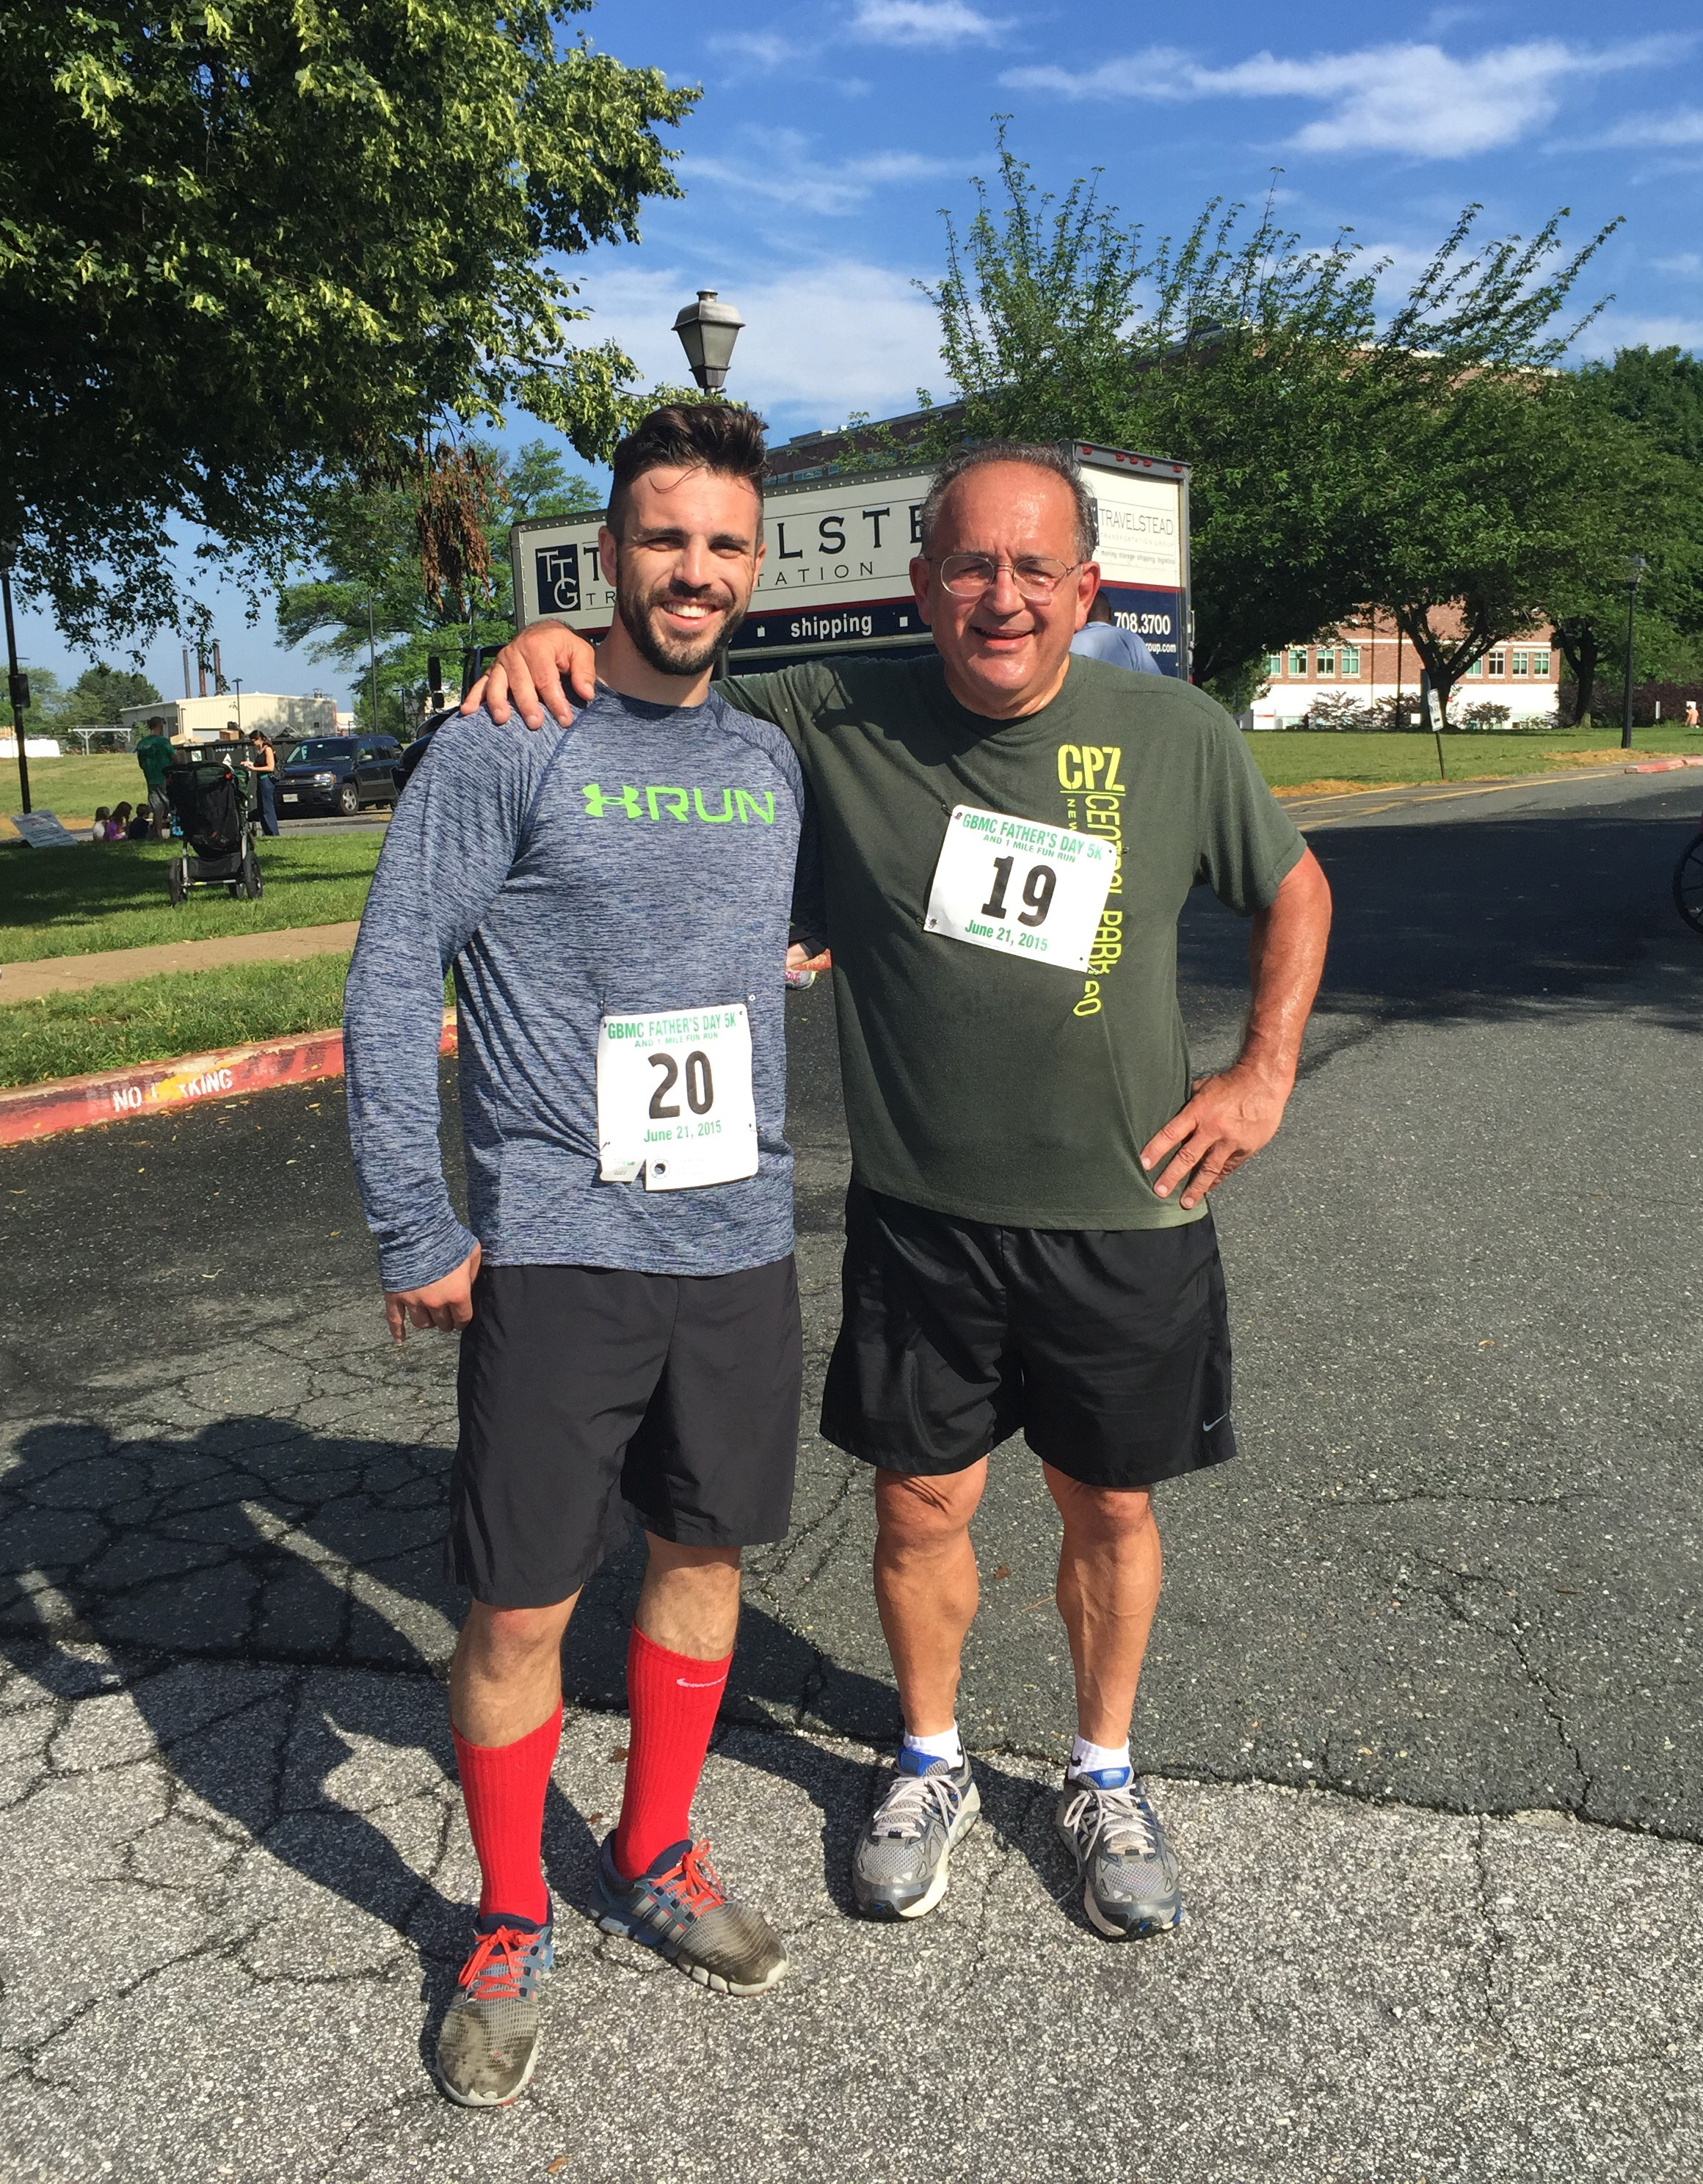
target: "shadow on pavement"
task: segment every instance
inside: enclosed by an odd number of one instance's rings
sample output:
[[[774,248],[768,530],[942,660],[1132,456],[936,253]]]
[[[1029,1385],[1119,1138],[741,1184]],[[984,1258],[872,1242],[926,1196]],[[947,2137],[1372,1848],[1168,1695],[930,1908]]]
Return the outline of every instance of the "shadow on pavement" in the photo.
[[[366,1740],[400,1750],[424,1749],[448,1780],[455,1775],[444,1680],[461,1605],[440,1565],[445,1451],[395,1442],[321,1437],[273,1419],[236,1417],[183,1440],[114,1440],[97,1428],[71,1423],[30,1429],[4,1480],[5,1548],[0,1561],[0,1650],[20,1669],[67,1701],[123,1689],[184,1786],[302,1875],[417,1939],[430,1955],[458,1953],[464,1933],[451,1908],[374,1824],[342,1802],[330,1780]],[[891,1687],[830,1661],[805,1640],[748,1602],[721,1726],[777,1727],[776,1713],[852,1739],[896,1741],[899,1718]],[[626,1640],[645,1555],[637,1531],[589,1584],[563,1648],[563,1691],[568,1706],[623,1713]],[[830,1763],[774,1734],[745,1740],[741,1749],[776,1777],[805,1786],[822,1809],[828,1885],[844,1909],[852,1839],[868,1805],[870,1769],[861,1757]],[[568,1902],[584,1901],[597,1849],[589,1822],[553,1787],[544,1826],[546,1872]],[[991,1818],[1034,1791],[991,1769],[983,1777]],[[104,1648],[110,1671],[70,1648]],[[354,1672],[310,1690],[312,1672]]]
[[[1420,1021],[1482,1020],[1613,1011],[1626,1006],[1630,983],[1656,981],[1639,999],[1667,1026],[1696,1034],[1702,1028],[1703,956],[1672,909],[1672,867],[1697,822],[1629,809],[1606,814],[1570,811],[1461,823],[1322,827],[1309,838],[1332,883],[1337,911],[1320,1009],[1368,1011]],[[1246,928],[1198,894],[1186,914],[1180,935],[1180,972],[1195,989],[1246,989]]]

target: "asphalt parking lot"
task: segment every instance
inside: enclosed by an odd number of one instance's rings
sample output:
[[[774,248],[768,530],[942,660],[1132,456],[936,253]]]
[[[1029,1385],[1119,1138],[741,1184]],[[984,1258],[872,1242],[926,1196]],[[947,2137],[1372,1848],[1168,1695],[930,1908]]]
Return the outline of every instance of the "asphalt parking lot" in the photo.
[[[1703,1764],[1698,1655],[1703,948],[1666,899],[1703,786],[1683,775],[1527,784],[1452,801],[1320,807],[1307,821],[1337,894],[1337,935],[1299,1089],[1279,1142],[1220,1195],[1237,1346],[1238,1462],[1164,1495],[1168,1581],[1137,1717],[1136,1748],[1183,1848],[1191,1915],[1174,1938],[1120,1950],[1086,1928],[1048,1832],[1046,1790],[1071,1726],[1049,1503],[1020,1443],[999,1456],[978,1535],[985,1601],[969,1657],[964,1718],[989,1811],[935,1919],[894,1933],[848,1918],[843,1873],[874,1756],[897,1722],[867,1578],[871,1502],[862,1470],[807,1435],[793,1536],[754,1559],[726,1725],[698,1810],[726,1869],[793,1940],[796,1976],[762,2003],[721,2003],[572,1917],[618,1792],[622,1651],[634,1557],[595,1580],[567,1646],[571,1719],[546,1834],[561,1939],[544,2061],[528,2100],[497,2119],[449,2111],[421,2064],[461,1948],[472,1865],[453,1787],[440,1680],[459,1610],[438,1573],[444,1463],[453,1437],[453,1345],[386,1339],[331,1083],[0,1155],[6,1295],[1,1713],[9,1925],[0,1960],[0,2165],[17,2179],[1128,2179],[1190,2184],[1598,2177],[1691,2184],[1703,2168],[1703,2014],[1692,1936],[1703,1902]],[[832,1340],[845,1147],[826,989],[790,1003],[801,1263],[812,1373]],[[1246,932],[1202,902],[1181,936],[1189,1023],[1203,1065],[1234,1050]]]

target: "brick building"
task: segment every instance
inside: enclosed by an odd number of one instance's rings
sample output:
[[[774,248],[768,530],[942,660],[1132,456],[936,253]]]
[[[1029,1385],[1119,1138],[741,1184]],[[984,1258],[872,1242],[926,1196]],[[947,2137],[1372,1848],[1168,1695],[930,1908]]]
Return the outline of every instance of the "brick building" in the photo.
[[[1347,699],[1366,709],[1399,696],[1418,711],[1421,664],[1412,646],[1388,620],[1376,617],[1343,626],[1336,636],[1287,646],[1268,657],[1268,685],[1243,721],[1256,729],[1296,727],[1322,699]],[[1511,721],[1555,713],[1563,660],[1546,628],[1512,637],[1495,645],[1455,687],[1450,697],[1451,715],[1457,717],[1464,708],[1486,701],[1507,707]]]

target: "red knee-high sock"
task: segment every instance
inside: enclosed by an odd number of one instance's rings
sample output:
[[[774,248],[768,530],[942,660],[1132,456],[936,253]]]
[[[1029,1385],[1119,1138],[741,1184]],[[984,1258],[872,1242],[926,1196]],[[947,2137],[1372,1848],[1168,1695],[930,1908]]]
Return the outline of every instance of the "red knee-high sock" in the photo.
[[[662,1852],[689,1836],[690,1808],[733,1656],[710,1663],[670,1652],[652,1641],[635,1624],[631,1630],[626,1671],[631,1728],[622,1811],[612,1853],[617,1868],[629,1880],[644,1873]]]
[[[561,1734],[562,1710],[560,1703],[550,1716],[530,1734],[503,1747],[483,1747],[468,1743],[451,1727],[466,1809],[482,1876],[480,1916],[505,1914],[542,1924],[550,1917],[550,1897],[541,1873],[541,1835],[544,1798]]]

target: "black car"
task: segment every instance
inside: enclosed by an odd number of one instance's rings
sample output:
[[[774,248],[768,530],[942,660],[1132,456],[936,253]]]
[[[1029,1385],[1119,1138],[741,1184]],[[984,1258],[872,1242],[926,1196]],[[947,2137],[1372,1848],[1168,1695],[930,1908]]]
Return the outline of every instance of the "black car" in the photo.
[[[276,797],[280,819],[326,812],[353,815],[369,804],[394,805],[399,791],[397,770],[402,757],[401,745],[387,735],[310,738],[289,749],[277,774]]]

